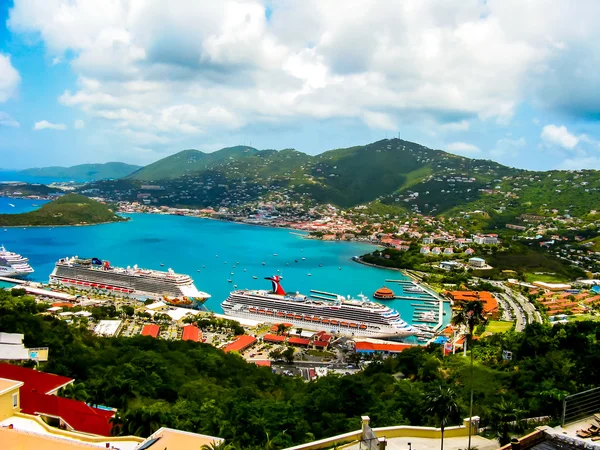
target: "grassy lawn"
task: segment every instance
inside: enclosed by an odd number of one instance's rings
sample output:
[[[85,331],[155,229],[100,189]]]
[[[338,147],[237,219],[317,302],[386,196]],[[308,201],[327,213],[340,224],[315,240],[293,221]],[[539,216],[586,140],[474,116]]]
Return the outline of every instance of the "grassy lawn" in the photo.
[[[524,274],[525,278],[525,281],[530,283],[536,281],[546,282],[553,283],[561,283],[559,282],[569,281],[562,276],[558,274],[553,275],[547,274],[537,274],[528,272]]]
[[[490,321],[487,326],[486,329],[486,333],[500,333],[508,331],[513,327],[513,323],[512,322],[500,321]]]
[[[590,314],[582,314],[578,315],[575,315],[567,316],[567,320],[572,321],[598,321],[600,320],[600,316],[594,316]]]
[[[591,242],[594,244],[589,248],[593,251],[597,251],[596,252],[600,251],[600,236],[586,241],[583,242],[587,243]]]

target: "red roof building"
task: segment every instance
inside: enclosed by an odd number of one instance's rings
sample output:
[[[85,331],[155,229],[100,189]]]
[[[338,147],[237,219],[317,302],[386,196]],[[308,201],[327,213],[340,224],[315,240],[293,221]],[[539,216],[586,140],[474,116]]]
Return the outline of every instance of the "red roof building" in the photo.
[[[368,342],[357,342],[355,345],[355,352],[360,353],[384,353],[382,354],[398,353],[413,346],[406,344],[383,344]]]
[[[271,361],[267,360],[255,360],[254,363],[256,366],[267,367],[271,367]]]
[[[141,334],[143,336],[150,336],[154,338],[158,337],[160,331],[160,327],[158,325],[152,324],[148,324],[143,327]]]
[[[189,340],[195,342],[199,342],[202,338],[202,333],[199,328],[193,325],[188,325],[184,327],[183,326],[182,340],[186,341]]]
[[[288,344],[293,345],[307,346],[310,344],[310,340],[308,339],[296,337],[292,337],[288,340]]]
[[[252,336],[246,335],[241,335],[233,342],[229,344],[223,349],[226,353],[234,351],[241,352],[247,349],[256,343],[257,339]]]
[[[325,349],[328,347],[329,343],[330,342],[317,340],[315,341],[313,341],[312,345],[317,348],[321,349]]]
[[[47,373],[10,364],[0,363],[0,377],[23,382],[23,386],[20,389],[20,402],[21,412],[32,415],[46,416],[59,419],[69,429],[77,431],[105,436],[110,436],[111,427],[110,418],[114,415],[114,411],[95,409],[83,402],[65,398],[55,395],[59,389],[63,388],[72,383],[73,379],[58,375]]]
[[[104,436],[110,436],[112,426],[109,419],[114,416],[114,411],[110,410],[103,410],[91,407],[83,402],[53,395],[47,395],[32,391],[27,393],[21,390],[21,412],[33,415],[47,416],[60,419],[67,429]]]
[[[285,342],[286,336],[277,335],[269,334],[265,334],[263,337],[263,341],[266,342],[277,343],[281,343]]]
[[[74,380],[70,378],[58,375],[43,372],[6,363],[0,363],[0,377],[25,383],[21,389],[21,393],[28,391],[34,391],[43,394],[55,394],[59,389],[71,384]]]

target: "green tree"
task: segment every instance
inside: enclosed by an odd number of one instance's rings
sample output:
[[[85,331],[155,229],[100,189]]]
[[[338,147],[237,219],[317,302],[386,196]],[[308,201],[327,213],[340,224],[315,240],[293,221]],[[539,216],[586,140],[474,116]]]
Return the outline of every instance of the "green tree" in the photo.
[[[473,300],[471,301],[463,302],[460,308],[452,319],[452,324],[464,326],[467,328],[467,338],[466,340],[467,346],[470,350],[470,396],[469,419],[468,450],[471,450],[471,442],[472,428],[471,419],[473,416],[473,403],[474,387],[473,364],[473,351],[472,346],[474,329],[481,323],[485,322],[486,318],[484,315],[483,303],[481,301]]]
[[[200,450],[236,450],[236,447],[231,443],[227,443],[224,441],[218,442],[214,441],[209,444],[203,444]]]
[[[514,401],[507,400],[503,397],[498,403],[492,406],[490,418],[490,426],[495,433],[500,446],[507,445],[510,441],[510,431],[520,431],[519,422],[522,416],[523,411],[519,409]]]
[[[282,352],[282,355],[289,364],[293,363],[294,361],[295,353],[295,349],[292,347],[287,347],[287,349]]]
[[[457,402],[457,395],[451,388],[438,385],[438,386],[425,394],[425,398],[426,412],[435,416],[440,427],[441,431],[441,443],[440,450],[443,450],[444,442],[444,431],[446,426],[459,418],[460,412]]]

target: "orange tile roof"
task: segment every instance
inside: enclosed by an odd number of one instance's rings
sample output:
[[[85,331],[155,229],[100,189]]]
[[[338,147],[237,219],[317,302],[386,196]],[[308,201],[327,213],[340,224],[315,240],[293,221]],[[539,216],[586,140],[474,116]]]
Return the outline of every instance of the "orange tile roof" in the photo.
[[[159,335],[160,327],[157,325],[153,324],[149,324],[144,326],[141,333],[142,336],[150,336],[155,338]]]
[[[313,342],[313,345],[317,347],[326,348],[329,344],[329,342],[317,340]]]
[[[489,292],[485,291],[453,291],[448,294],[457,302],[476,301],[478,300],[483,302],[484,310],[485,313],[490,313],[498,309],[498,305],[497,301],[493,295]]]
[[[268,342],[284,342],[286,338],[285,336],[269,334],[265,334],[263,337],[263,341]]]
[[[229,344],[223,349],[226,353],[230,352],[235,351],[239,352],[244,350],[256,343],[257,339],[252,336],[248,335],[240,335],[236,340]]]
[[[288,341],[289,344],[294,345],[309,345],[310,341],[311,340],[303,338],[295,337],[291,337]]]
[[[190,340],[194,342],[199,342],[202,337],[202,333],[199,328],[193,325],[188,325],[183,328],[182,339],[182,340],[187,341],[185,340]]]
[[[58,302],[52,304],[52,307],[62,307],[71,308],[75,306],[74,304],[66,302]]]
[[[412,345],[406,344],[383,344],[368,342],[357,342],[355,345],[355,351],[365,351],[384,352],[388,352],[393,353],[400,352],[408,348],[412,347]]]
[[[267,367],[271,367],[271,361],[267,360],[258,360],[254,361],[254,364],[258,366]]]

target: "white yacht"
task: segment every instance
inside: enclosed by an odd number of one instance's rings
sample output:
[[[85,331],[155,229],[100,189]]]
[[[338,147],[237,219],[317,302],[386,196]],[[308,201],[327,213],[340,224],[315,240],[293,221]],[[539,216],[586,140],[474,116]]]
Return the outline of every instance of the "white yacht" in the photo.
[[[28,264],[29,260],[26,258],[14,252],[7,251],[4,246],[0,246],[0,276],[15,278],[26,276],[34,272],[33,268]]]

